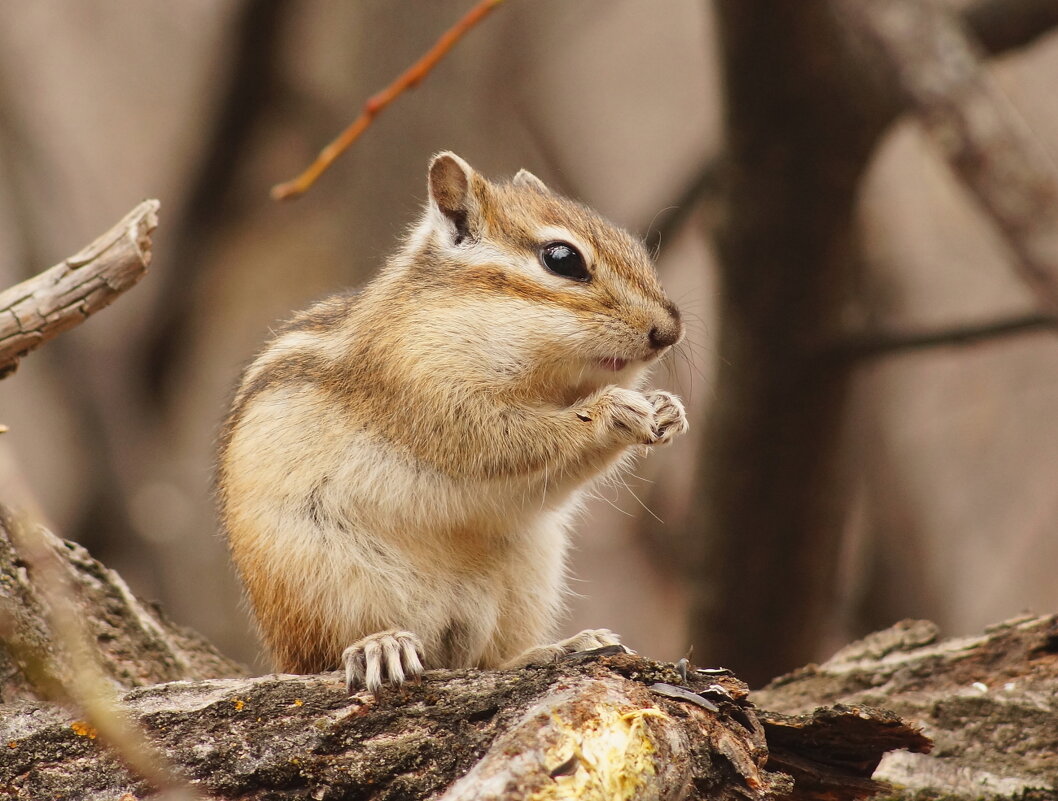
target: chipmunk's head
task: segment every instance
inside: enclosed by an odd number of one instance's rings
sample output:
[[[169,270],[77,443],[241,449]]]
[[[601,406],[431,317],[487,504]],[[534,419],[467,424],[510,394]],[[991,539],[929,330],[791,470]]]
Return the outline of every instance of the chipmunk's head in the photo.
[[[679,311],[662,289],[650,258],[641,242],[580,204],[557,195],[531,173],[521,169],[509,183],[490,183],[455,154],[444,152],[434,157],[428,170],[429,205],[405,250],[423,296],[443,300],[446,308],[432,308],[438,327],[466,342],[481,340],[481,355],[503,374],[566,397],[586,394],[608,384],[632,385],[644,369],[663,355],[684,336]],[[452,330],[456,325],[471,328],[460,336]]]

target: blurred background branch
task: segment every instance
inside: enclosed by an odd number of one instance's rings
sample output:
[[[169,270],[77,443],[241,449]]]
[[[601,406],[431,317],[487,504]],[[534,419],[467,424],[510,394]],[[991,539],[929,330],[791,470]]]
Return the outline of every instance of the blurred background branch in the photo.
[[[965,22],[987,51],[994,54],[1025,46],[1058,27],[1058,6],[1048,0],[963,0],[957,5]]]
[[[833,348],[833,356],[842,359],[865,359],[883,357],[939,347],[969,346],[1004,337],[1038,333],[1042,332],[1052,334],[1058,331],[1058,319],[1051,315],[1037,313],[985,322],[949,327],[934,331],[906,332],[881,331],[847,336]]]
[[[142,366],[137,372],[144,403],[156,405],[163,414],[173,388],[169,384],[186,354],[185,350],[196,298],[203,284],[202,270],[210,263],[211,250],[230,224],[248,211],[236,188],[250,158],[258,127],[277,114],[275,108],[283,79],[277,67],[277,53],[290,9],[289,0],[245,0],[232,23],[227,63],[220,77],[221,88],[200,133],[200,152],[194,163],[182,203],[175,216],[173,247],[161,256],[166,265],[157,272],[160,285],[144,338]]]
[[[730,177],[725,221],[718,233],[721,278],[719,374],[701,447],[706,459],[700,478],[701,506],[692,513],[702,548],[689,579],[696,591],[691,620],[694,641],[708,648],[708,659],[725,660],[755,681],[814,658],[832,621],[855,489],[843,450],[843,427],[850,414],[854,376],[851,363],[820,360],[820,343],[838,336],[866,263],[853,213],[870,160],[899,111],[908,105],[928,115],[941,107],[962,126],[931,129],[1001,227],[1037,289],[1055,297],[1041,282],[1052,276],[1055,215],[1053,173],[1023,136],[1010,141],[1011,114],[977,103],[990,114],[976,130],[968,125],[966,88],[986,85],[967,46],[947,13],[930,3],[841,1],[782,5],[741,0],[716,3],[721,36]],[[996,198],[1001,191],[1022,202],[1016,214]],[[868,37],[886,42],[890,49],[860,46]],[[891,29],[886,13],[904,14]]]
[[[889,76],[948,163],[1003,234],[1014,255],[1013,264],[1045,308],[1058,311],[1058,167],[979,60],[980,45],[972,41],[954,14],[919,0],[843,0],[834,4],[851,35]]]

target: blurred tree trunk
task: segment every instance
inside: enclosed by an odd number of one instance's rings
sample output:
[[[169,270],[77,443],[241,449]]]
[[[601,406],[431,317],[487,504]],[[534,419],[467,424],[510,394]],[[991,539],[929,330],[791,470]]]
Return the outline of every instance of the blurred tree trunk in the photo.
[[[754,684],[811,659],[825,618],[835,571],[847,496],[835,466],[839,434],[849,389],[850,364],[826,357],[827,345],[834,337],[858,260],[852,216],[855,191],[881,125],[855,99],[860,88],[824,1],[771,2],[767,0],[717,0],[726,109],[728,214],[718,233],[721,273],[720,363],[716,395],[704,439],[703,501],[695,527],[704,545],[697,571],[691,631],[697,658],[727,663]]]
[[[977,0],[923,31],[924,22],[944,13],[911,2],[893,11],[910,21],[898,32],[903,53],[923,54],[919,64],[861,42],[864,26],[882,26],[881,18],[863,16],[870,2],[823,0],[716,0],[724,90],[728,162],[726,189],[727,215],[717,233],[721,275],[718,376],[714,403],[704,437],[699,517],[694,526],[701,545],[693,579],[692,635],[700,657],[729,664],[754,684],[819,656],[816,650],[827,632],[848,501],[848,473],[839,463],[839,444],[855,355],[846,336],[856,315],[852,300],[861,258],[852,215],[859,183],[881,134],[908,102],[928,121],[938,103],[961,120],[977,48],[994,53],[1026,44],[1058,24],[1058,6]],[[987,187],[963,180],[991,217],[1024,268],[1036,251],[1025,245],[1032,225],[1005,226],[1004,208],[985,195],[1000,188],[1016,198],[1051,196],[1054,188],[1043,175],[1038,190],[1016,170],[1005,169]],[[1031,137],[983,138],[974,130],[975,157],[997,172],[996,164],[1021,164],[1034,143]],[[999,5],[1023,24],[1007,25],[999,36],[990,21]],[[963,83],[930,81],[932,74],[964,76]],[[934,93],[925,99],[911,91],[916,80]],[[1044,168],[1020,170],[1033,177]]]

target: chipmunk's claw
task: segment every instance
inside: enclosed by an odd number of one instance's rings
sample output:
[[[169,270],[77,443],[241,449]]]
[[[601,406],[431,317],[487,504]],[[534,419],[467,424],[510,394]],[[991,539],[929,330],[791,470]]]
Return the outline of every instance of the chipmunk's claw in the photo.
[[[393,630],[369,635],[345,649],[341,658],[345,669],[346,689],[349,694],[362,687],[373,693],[377,692],[385,681],[399,687],[407,678],[413,678],[422,674],[424,668],[421,659],[423,647],[418,637],[413,632]]]
[[[684,407],[679,398],[672,394],[664,391],[647,392],[646,398],[654,405],[654,423],[655,443],[661,445],[667,444],[675,437],[686,432],[688,424]]]

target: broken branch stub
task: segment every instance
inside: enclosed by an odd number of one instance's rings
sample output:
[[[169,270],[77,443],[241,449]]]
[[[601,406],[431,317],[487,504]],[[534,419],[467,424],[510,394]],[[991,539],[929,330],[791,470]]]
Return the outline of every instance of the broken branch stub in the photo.
[[[83,322],[87,317],[105,307],[140,280],[151,262],[151,233],[157,225],[158,200],[148,199],[139,204],[118,223],[79,252],[59,264],[0,293],[0,379],[16,371],[20,358],[59,334]]]

